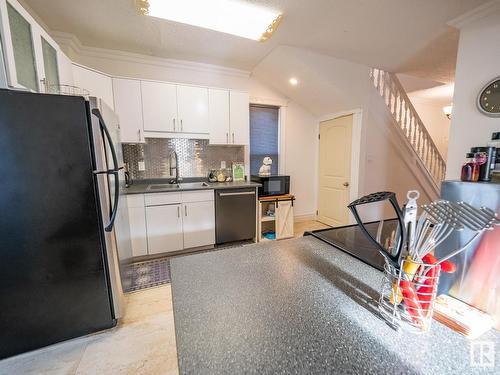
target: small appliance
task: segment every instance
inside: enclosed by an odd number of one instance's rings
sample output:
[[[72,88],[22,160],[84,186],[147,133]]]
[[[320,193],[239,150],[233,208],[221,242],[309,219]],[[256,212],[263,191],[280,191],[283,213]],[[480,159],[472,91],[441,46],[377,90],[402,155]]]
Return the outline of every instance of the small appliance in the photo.
[[[261,197],[265,196],[284,195],[289,194],[290,190],[290,176],[282,175],[275,175],[265,176],[251,175],[251,181],[262,184],[262,186],[258,188],[258,196]]]

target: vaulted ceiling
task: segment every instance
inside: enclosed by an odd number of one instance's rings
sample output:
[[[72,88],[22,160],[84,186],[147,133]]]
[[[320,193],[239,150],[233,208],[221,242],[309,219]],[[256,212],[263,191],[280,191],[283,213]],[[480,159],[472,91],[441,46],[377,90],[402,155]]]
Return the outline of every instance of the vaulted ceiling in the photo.
[[[453,79],[458,37],[457,31],[447,26],[446,22],[486,2],[487,0],[280,0],[245,0],[283,11],[284,18],[278,30],[269,41],[262,43],[195,27],[139,15],[136,9],[134,0],[23,0],[41,19],[50,30],[74,34],[84,45],[125,51],[163,57],[217,64],[251,71],[275,48],[284,45],[306,49],[322,54],[388,70],[426,78],[441,82],[448,82]]]

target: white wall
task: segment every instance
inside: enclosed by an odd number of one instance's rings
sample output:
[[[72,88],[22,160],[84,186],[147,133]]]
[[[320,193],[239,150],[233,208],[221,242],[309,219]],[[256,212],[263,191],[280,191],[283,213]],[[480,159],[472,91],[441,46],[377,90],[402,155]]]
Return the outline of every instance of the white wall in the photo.
[[[450,132],[447,171],[446,179],[458,179],[460,175],[460,169],[466,154],[471,147],[486,145],[494,131],[500,131],[500,118],[490,118],[479,112],[476,106],[476,100],[480,90],[487,82],[500,75],[500,11],[496,11],[483,18],[472,21],[461,28],[458,52],[453,113]]]
[[[448,150],[449,134],[451,121],[447,118],[443,112],[443,103],[436,101],[434,102],[428,99],[423,99],[413,95],[410,92],[409,97],[419,116],[423,122],[426,128],[444,160],[447,159]],[[452,103],[448,103],[445,105],[449,105]]]

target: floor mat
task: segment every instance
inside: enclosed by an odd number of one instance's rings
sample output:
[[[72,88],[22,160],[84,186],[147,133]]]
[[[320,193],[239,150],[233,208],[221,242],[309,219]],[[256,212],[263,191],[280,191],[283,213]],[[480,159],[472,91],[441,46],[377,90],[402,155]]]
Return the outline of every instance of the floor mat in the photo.
[[[164,284],[169,283],[171,279],[170,272],[170,263],[168,258],[163,258],[161,259],[157,259],[131,264],[127,266],[126,273],[126,281],[123,286],[124,292],[131,292]]]

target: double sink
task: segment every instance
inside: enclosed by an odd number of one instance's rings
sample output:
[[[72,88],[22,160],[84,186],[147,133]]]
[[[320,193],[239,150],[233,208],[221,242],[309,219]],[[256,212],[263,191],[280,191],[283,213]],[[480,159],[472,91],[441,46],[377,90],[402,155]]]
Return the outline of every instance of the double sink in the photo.
[[[191,182],[193,183],[161,184],[150,184],[146,189],[147,191],[162,190],[166,190],[189,189],[193,189],[210,187],[209,183],[203,182]]]

